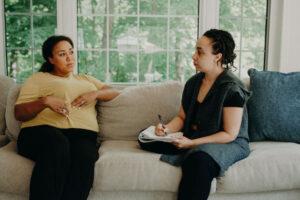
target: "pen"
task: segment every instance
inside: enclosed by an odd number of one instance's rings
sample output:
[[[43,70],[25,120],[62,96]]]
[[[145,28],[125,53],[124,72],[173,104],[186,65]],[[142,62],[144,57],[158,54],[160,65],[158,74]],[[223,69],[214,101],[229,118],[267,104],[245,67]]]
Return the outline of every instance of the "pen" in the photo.
[[[164,130],[164,134],[167,135],[167,132],[165,130],[166,128],[162,120],[162,118],[160,114],[158,114],[159,122],[161,123]]]

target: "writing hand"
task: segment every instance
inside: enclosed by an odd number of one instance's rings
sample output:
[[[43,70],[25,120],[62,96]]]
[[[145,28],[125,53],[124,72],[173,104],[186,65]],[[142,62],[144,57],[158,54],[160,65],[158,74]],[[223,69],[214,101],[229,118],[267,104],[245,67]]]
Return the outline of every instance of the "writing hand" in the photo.
[[[168,129],[164,124],[163,126],[160,122],[155,128],[155,134],[158,136],[166,136],[167,131],[168,133]]]

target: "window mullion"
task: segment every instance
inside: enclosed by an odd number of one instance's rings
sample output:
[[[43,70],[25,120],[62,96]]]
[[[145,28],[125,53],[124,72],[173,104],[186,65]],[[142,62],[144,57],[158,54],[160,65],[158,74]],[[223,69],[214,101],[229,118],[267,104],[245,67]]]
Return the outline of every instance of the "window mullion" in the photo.
[[[4,5],[3,1],[1,1],[0,6],[0,39],[0,75],[7,75],[6,64],[6,59],[5,46],[6,48],[5,41],[5,30],[4,13]]]
[[[110,35],[109,34],[109,19],[110,21],[109,16],[109,0],[106,0],[106,6],[107,4],[106,11],[106,31],[107,35],[106,40],[106,60],[107,58],[106,62],[107,66],[106,64],[106,82],[111,81],[110,76],[109,68],[110,64],[109,55],[110,55],[109,40]]]
[[[170,35],[170,0],[168,0],[168,7],[167,22],[167,49],[166,47],[167,51],[167,72],[166,77],[167,75],[166,79],[169,80],[170,66],[170,60],[169,62],[170,58],[169,45],[170,37],[169,39]]]

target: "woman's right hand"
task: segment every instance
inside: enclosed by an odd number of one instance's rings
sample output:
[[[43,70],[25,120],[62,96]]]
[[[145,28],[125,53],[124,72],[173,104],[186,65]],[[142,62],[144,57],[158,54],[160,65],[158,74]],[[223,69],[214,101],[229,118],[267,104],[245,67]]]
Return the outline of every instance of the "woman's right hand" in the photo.
[[[68,107],[67,109],[67,105],[63,99],[52,96],[47,96],[45,97],[44,98],[44,104],[53,111],[59,114],[66,116],[68,116],[69,112]]]
[[[160,136],[165,136],[167,132],[167,128],[165,126],[165,129],[161,123],[160,123],[156,125],[155,130],[155,135]]]

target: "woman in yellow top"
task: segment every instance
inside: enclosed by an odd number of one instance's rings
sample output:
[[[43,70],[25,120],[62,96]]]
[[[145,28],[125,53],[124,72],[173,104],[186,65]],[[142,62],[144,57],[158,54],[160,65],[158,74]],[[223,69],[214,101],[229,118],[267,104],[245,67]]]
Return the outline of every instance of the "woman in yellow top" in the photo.
[[[22,125],[17,144],[19,154],[35,161],[35,165],[32,174],[30,185],[30,200],[86,200],[93,183],[94,171],[94,164],[98,157],[98,150],[96,144],[96,140],[98,129],[95,106],[97,100],[102,101],[108,101],[116,97],[119,93],[95,78],[87,75],[77,75],[73,74],[73,70],[75,62],[73,43],[71,39],[65,36],[51,36],[44,43],[42,47],[42,51],[45,61],[38,73],[33,74],[25,83],[22,87],[17,101],[15,107],[15,113],[16,119],[22,121]]]

